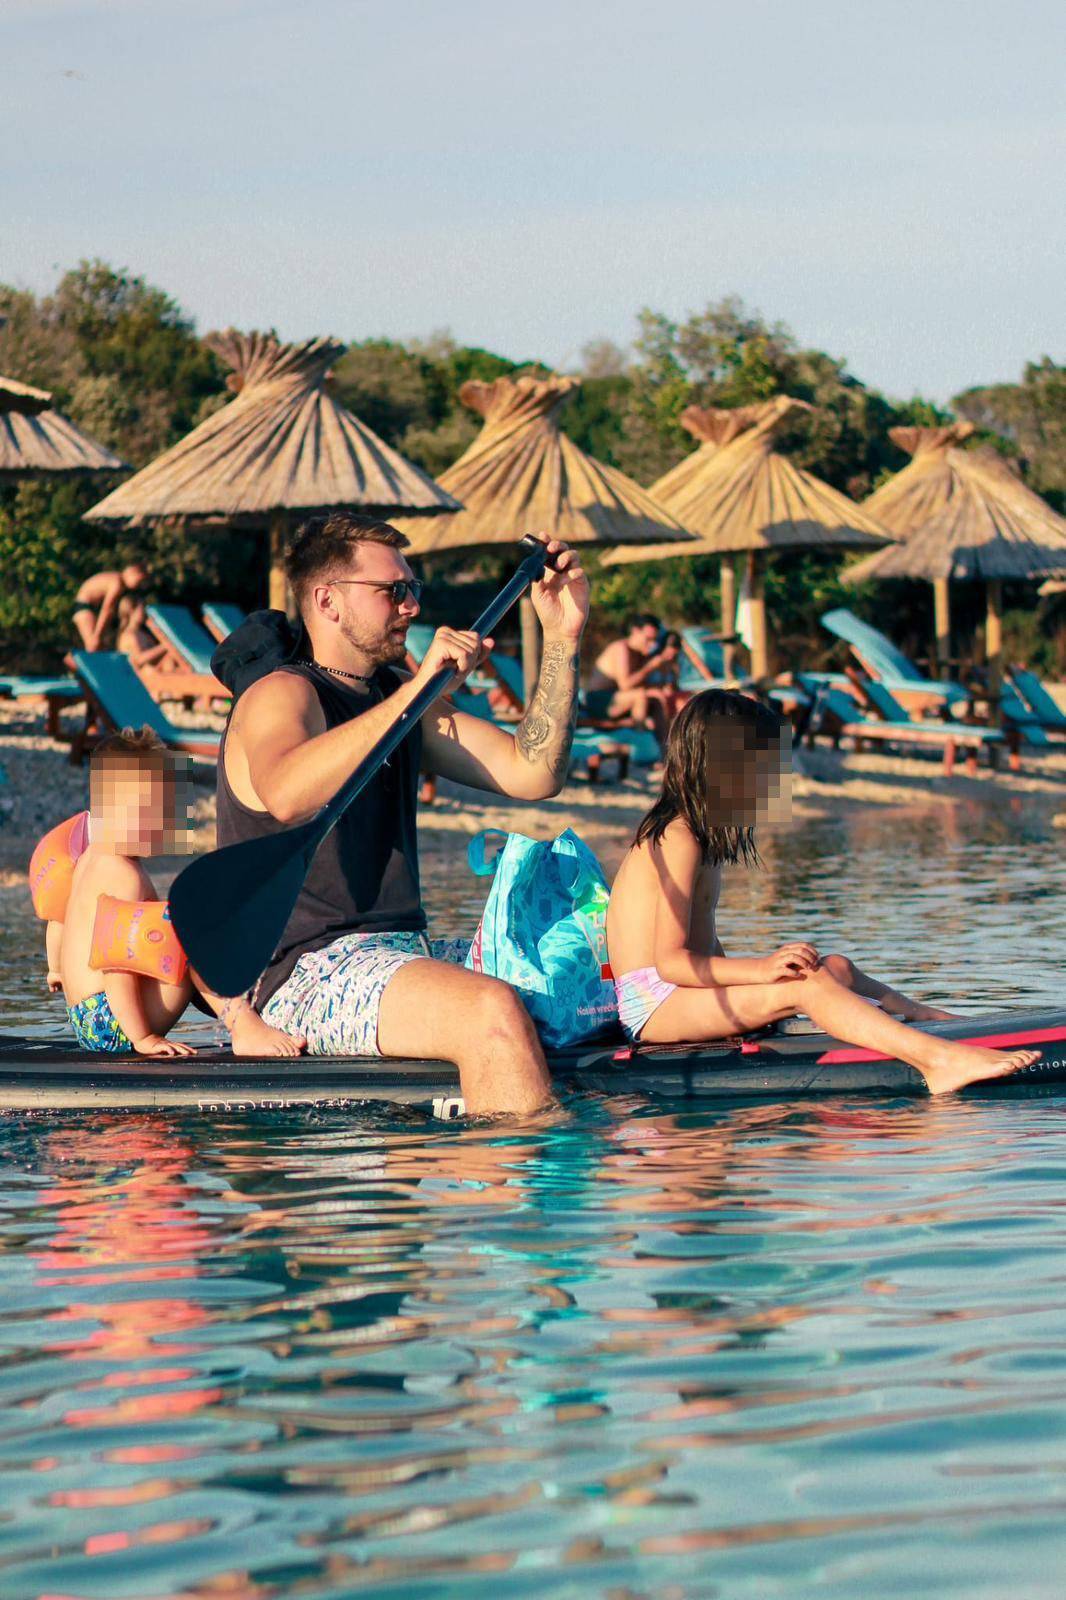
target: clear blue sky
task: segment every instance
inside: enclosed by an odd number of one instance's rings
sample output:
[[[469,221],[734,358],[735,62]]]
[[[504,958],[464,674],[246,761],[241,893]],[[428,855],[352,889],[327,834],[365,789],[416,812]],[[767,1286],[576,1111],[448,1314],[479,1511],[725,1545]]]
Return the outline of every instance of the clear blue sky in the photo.
[[[203,328],[275,326],[282,335],[409,336],[449,327],[459,340],[573,367],[585,342],[600,335],[628,343],[641,304],[679,315],[730,292],[846,360],[858,375],[900,397],[921,391],[942,399],[968,383],[1016,379],[1026,358],[1063,355],[1066,242],[1066,3],[1056,0],[321,0],[0,0],[0,279],[42,292],[83,255],[130,267],[172,292]]]

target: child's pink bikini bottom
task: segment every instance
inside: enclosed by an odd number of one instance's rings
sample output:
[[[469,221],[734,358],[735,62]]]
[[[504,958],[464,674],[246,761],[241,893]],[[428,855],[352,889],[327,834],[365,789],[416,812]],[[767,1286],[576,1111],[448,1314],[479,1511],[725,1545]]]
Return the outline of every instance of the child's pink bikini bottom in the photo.
[[[629,1039],[636,1041],[654,1012],[678,987],[662,979],[654,966],[634,970],[615,979],[615,986],[620,1022]]]

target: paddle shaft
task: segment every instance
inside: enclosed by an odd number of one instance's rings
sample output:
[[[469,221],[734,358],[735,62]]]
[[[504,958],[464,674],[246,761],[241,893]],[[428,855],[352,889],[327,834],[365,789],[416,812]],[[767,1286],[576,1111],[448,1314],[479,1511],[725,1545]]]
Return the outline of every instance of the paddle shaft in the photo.
[[[310,858],[352,802],[435,702],[448,688],[457,675],[455,667],[442,667],[419,692],[348,778],[337,793],[311,822],[306,824],[305,857]],[[484,639],[531,585],[542,577],[549,560],[546,548],[541,541],[526,536],[521,542],[531,550],[507,584],[474,622],[471,631]]]

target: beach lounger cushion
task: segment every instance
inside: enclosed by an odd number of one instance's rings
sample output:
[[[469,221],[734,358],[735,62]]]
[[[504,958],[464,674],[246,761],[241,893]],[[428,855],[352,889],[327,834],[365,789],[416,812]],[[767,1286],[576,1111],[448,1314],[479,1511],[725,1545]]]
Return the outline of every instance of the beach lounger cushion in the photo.
[[[146,617],[150,630],[179,657],[190,671],[205,675],[211,675],[211,659],[216,643],[185,606],[168,604],[151,604],[146,609]]]
[[[849,645],[867,668],[870,674],[891,689],[920,690],[951,705],[967,701],[972,697],[961,684],[928,679],[887,636],[845,608],[837,608],[824,614],[821,619],[822,625]]]
[[[934,721],[913,721],[883,686],[872,683],[864,684],[864,688],[880,712],[884,705],[883,720],[866,716],[855,698],[837,687],[825,685],[819,693],[817,710],[828,714],[841,725],[840,731],[857,737],[927,744],[946,744],[949,740],[971,746],[1002,744],[1004,736],[1000,730],[965,723]]]
[[[1066,713],[1057,703],[1036,674],[1028,669],[1017,666],[1008,668],[1008,673],[1017,691],[1029,709],[1045,729],[1066,732]]]
[[[83,697],[83,692],[76,679],[69,676],[56,677],[13,675],[0,676],[0,694],[5,694],[13,698],[50,697],[75,701]]]
[[[238,629],[247,618],[247,613],[237,604],[225,602],[209,602],[202,605],[201,613],[205,626],[218,643]]]
[[[77,651],[73,656],[77,676],[106,722],[114,728],[149,726],[170,749],[207,757],[216,757],[222,734],[211,728],[185,728],[174,723],[152,697],[134,670],[128,658],[119,652],[91,652]]]

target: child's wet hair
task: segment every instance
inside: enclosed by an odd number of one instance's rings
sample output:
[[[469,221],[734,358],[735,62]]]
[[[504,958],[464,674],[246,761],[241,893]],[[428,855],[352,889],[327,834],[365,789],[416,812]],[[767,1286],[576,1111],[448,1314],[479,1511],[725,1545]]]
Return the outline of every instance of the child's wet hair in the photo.
[[[688,826],[708,863],[758,862],[753,824],[726,820],[731,805],[750,804],[747,776],[753,756],[780,752],[787,738],[788,724],[775,710],[752,697],[728,690],[710,689],[696,695],[678,712],[668,735],[661,795],[640,823],[633,843],[660,842],[670,822],[680,819]]]

